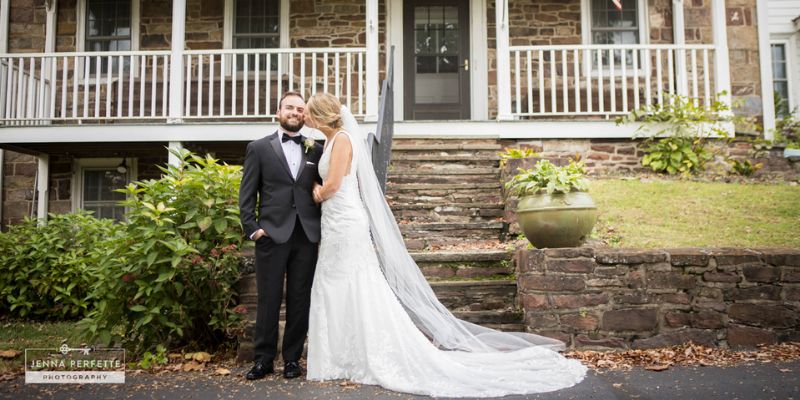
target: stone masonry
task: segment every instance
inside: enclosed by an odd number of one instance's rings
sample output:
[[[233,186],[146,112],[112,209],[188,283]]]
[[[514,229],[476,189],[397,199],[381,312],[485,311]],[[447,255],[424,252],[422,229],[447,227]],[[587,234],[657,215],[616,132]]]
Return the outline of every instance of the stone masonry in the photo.
[[[700,249],[695,248],[656,250],[566,248],[562,249],[522,250],[517,253],[518,271],[518,288],[528,331],[563,339],[571,348],[648,348],[670,346],[690,341],[709,346],[750,347],[759,344],[800,340],[800,250]]]

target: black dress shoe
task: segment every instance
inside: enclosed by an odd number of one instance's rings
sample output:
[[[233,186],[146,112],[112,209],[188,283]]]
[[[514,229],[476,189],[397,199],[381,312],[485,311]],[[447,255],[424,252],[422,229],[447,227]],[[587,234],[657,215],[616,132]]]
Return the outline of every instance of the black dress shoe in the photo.
[[[293,361],[291,362],[286,362],[284,366],[284,370],[283,374],[284,378],[290,379],[300,377],[302,374],[302,369],[297,361]]]
[[[272,363],[266,364],[260,361],[256,362],[249,372],[246,374],[245,378],[248,380],[255,380],[264,378],[268,374],[274,373],[274,368]]]

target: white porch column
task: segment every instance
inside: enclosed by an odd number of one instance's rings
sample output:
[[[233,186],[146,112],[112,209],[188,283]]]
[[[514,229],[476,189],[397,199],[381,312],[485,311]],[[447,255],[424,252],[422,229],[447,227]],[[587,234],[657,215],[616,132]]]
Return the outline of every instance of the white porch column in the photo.
[[[37,182],[37,194],[38,198],[37,209],[37,218],[42,222],[47,220],[48,205],[49,201],[48,195],[49,181],[49,155],[45,154],[37,156],[38,163]]]
[[[46,8],[45,35],[45,44],[44,53],[51,53],[55,52],[56,34],[57,1],[58,0],[46,0],[45,4]]]
[[[366,0],[366,100],[366,110],[365,121],[376,121],[378,117],[379,97],[379,90],[380,86],[379,77],[379,53],[378,18],[378,0]]]
[[[764,135],[765,140],[774,140],[774,130],[776,126],[776,119],[774,103],[773,73],[772,69],[771,48],[769,37],[768,6],[768,0],[757,0],[757,22],[759,42],[760,73],[761,82],[762,104]]]
[[[681,46],[686,45],[685,36],[684,7],[683,0],[672,0],[673,12],[673,28],[674,44]],[[686,63],[686,51],[681,49],[676,52],[676,63],[677,87],[678,95],[687,96],[689,92],[688,85]]]
[[[510,58],[509,45],[508,12],[508,0],[496,0],[495,4],[496,44],[496,74],[498,114],[497,120],[508,120],[512,119],[511,110],[510,85]]]
[[[183,111],[183,54],[185,43],[185,28],[186,0],[173,0],[172,19],[171,48],[169,85],[169,114],[168,123],[181,123]]]
[[[4,54],[8,52],[8,43],[9,21],[10,4],[10,0],[0,0],[0,54]]]
[[[182,160],[171,152],[169,152],[168,155],[168,164],[174,166],[179,166]],[[171,141],[168,145],[169,150],[170,149],[182,149],[183,147],[182,142],[178,141]]]
[[[718,100],[727,104],[731,105],[731,90],[730,71],[727,32],[726,12],[724,0],[712,0],[711,4],[712,8],[712,19],[713,41],[715,48],[714,55],[716,68],[715,79],[715,87],[717,92],[724,91],[728,93],[718,98]]]

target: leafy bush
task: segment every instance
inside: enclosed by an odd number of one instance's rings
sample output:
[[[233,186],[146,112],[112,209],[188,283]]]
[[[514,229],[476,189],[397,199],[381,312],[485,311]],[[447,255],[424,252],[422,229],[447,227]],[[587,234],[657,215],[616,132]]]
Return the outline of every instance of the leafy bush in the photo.
[[[782,111],[780,118],[776,122],[775,135],[774,133],[775,142],[783,144],[789,149],[800,149],[800,120],[797,120],[794,116],[794,109],[790,112],[788,108],[788,102],[776,93],[775,98],[776,110]]]
[[[238,189],[241,177],[241,167],[221,164],[209,156],[201,157],[184,150],[174,152],[183,160],[180,165],[161,168],[164,173],[161,179],[135,182],[122,191],[126,193],[127,221],[124,226],[127,233],[105,249],[105,267],[97,271],[96,283],[89,298],[96,306],[79,325],[85,335],[104,344],[120,343],[139,352],[152,350],[158,345],[170,346],[195,342],[205,346],[218,344],[239,329],[241,317],[234,309],[237,299],[233,287],[240,277],[238,250],[243,242],[238,214]]]
[[[509,159],[520,159],[534,157],[538,154],[534,150],[530,148],[526,148],[518,149],[509,147],[503,152],[497,153],[500,157],[500,165],[501,169],[503,168]]]
[[[581,161],[571,160],[568,165],[561,167],[554,165],[548,160],[539,160],[534,167],[528,170],[522,169],[506,183],[506,187],[513,194],[520,196],[531,195],[543,192],[548,194],[557,193],[568,193],[572,191],[588,191],[588,183],[585,177],[585,164]]]
[[[650,167],[654,172],[665,172],[669,174],[692,174],[701,171],[706,163],[714,158],[715,153],[707,148],[708,140],[713,137],[727,138],[729,134],[722,123],[738,120],[733,116],[729,105],[716,100],[707,107],[701,102],[688,97],[675,94],[666,94],[662,104],[646,105],[628,115],[617,119],[617,124],[639,122],[643,123],[637,130],[637,134],[647,136],[643,144],[645,155],[642,160],[642,165]],[[717,97],[726,94],[722,92]]]
[[[762,163],[758,163],[754,164],[748,159],[738,160],[740,159],[735,159],[730,161],[734,173],[742,176],[749,177],[764,166]]]
[[[0,312],[18,317],[33,318],[64,319],[83,318],[92,305],[85,299],[94,282],[92,270],[98,268],[101,262],[97,252],[121,233],[122,229],[111,220],[92,218],[90,211],[71,214],[50,214],[48,221],[40,223],[37,219],[27,219],[20,224],[10,226],[8,232],[0,234]]]

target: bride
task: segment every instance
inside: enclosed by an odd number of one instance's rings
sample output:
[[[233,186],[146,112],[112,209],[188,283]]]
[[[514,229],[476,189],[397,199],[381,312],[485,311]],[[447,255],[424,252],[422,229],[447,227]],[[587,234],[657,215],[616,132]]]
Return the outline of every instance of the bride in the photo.
[[[558,353],[565,346],[557,340],[526,333],[503,333],[457,319],[438,301],[429,285],[406,249],[398,227],[381,191],[366,148],[366,141],[352,115],[333,95],[318,92],[308,100],[305,116],[306,124],[323,132],[328,140],[318,166],[324,184],[314,189],[314,198],[322,206],[321,241],[311,297],[308,350],[308,380],[346,379],[363,384],[378,385],[390,390],[423,395],[449,397],[476,397],[547,392],[573,386],[583,379],[587,369],[576,360],[567,359]]]

